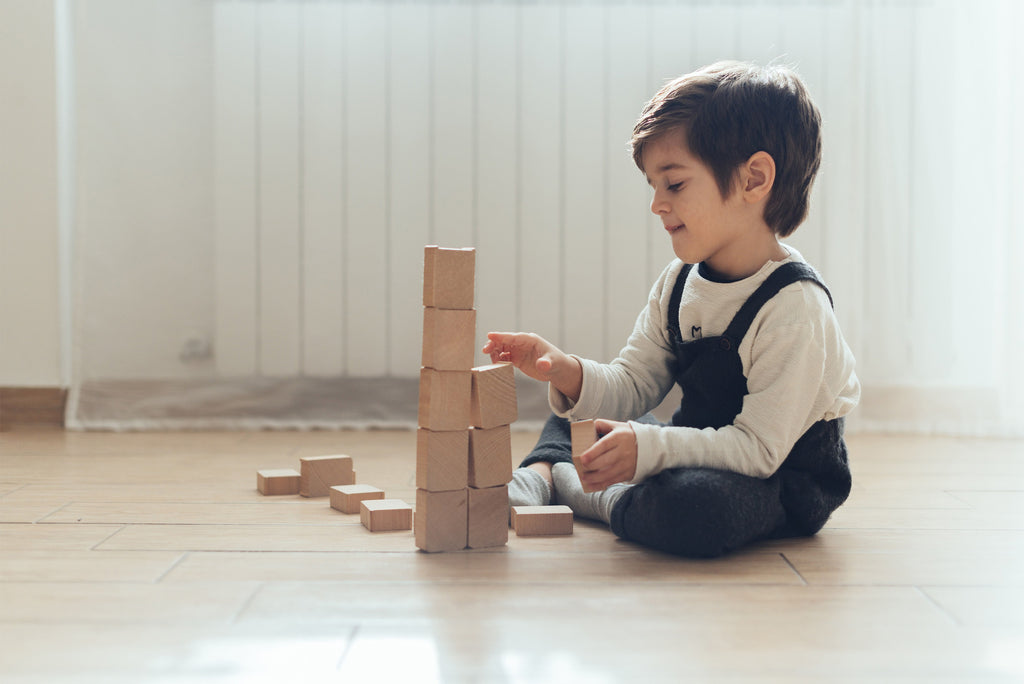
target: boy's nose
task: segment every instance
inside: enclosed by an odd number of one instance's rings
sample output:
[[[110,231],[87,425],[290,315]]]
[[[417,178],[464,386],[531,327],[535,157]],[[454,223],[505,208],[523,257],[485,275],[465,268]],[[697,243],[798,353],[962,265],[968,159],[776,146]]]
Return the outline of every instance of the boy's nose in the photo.
[[[657,195],[656,193],[652,200],[650,208],[655,215],[660,215],[666,213],[668,210],[668,203]]]

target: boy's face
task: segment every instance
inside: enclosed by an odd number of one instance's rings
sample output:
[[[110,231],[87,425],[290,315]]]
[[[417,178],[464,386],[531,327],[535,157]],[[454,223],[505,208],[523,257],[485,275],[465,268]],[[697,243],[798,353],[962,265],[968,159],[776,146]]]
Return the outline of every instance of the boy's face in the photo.
[[[724,199],[710,169],[689,151],[684,130],[668,133],[645,144],[642,153],[642,161],[648,182],[655,192],[650,210],[660,218],[670,237],[675,255],[686,263],[695,264],[703,262],[720,273],[728,274],[730,264],[743,248],[743,226],[748,217],[740,193],[734,191]]]

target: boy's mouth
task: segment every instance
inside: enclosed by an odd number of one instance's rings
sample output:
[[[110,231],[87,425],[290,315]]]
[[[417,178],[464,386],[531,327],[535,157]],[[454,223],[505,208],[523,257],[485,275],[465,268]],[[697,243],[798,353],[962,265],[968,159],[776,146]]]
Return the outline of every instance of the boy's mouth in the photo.
[[[665,225],[665,229],[669,234],[673,234],[684,227],[682,223],[674,226]]]

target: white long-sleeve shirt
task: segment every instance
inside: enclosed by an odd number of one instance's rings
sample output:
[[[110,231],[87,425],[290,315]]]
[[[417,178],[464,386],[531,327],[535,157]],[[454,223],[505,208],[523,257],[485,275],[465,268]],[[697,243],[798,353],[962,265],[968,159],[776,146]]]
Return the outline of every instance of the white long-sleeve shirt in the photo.
[[[632,482],[637,483],[669,467],[709,467],[767,479],[777,470],[803,433],[819,420],[831,420],[848,414],[858,403],[860,392],[854,358],[842,335],[827,294],[814,282],[800,281],[782,289],[760,309],[738,349],[748,390],[734,423],[720,428],[661,427],[632,421],[658,406],[673,386],[674,353],[668,334],[668,311],[672,290],[684,264],[677,259],[670,263],[657,280],[627,342],[615,360],[604,364],[582,358],[583,380],[580,397],[576,404],[550,386],[548,399],[555,414],[571,419],[600,418],[630,422],[637,439],[637,470]],[[781,262],[768,261],[756,274],[736,282],[723,283],[706,279],[695,266],[690,272],[680,301],[679,324],[684,341],[723,334],[738,309],[776,268],[791,261],[804,261],[799,252],[787,246],[790,256]]]

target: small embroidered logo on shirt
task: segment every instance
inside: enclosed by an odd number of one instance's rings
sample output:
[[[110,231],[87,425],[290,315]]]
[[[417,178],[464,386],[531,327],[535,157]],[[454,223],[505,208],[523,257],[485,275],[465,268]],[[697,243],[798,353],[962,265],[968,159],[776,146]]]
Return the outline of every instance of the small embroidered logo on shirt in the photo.
[[[702,339],[702,330],[701,326],[691,326],[691,338],[696,339]]]

